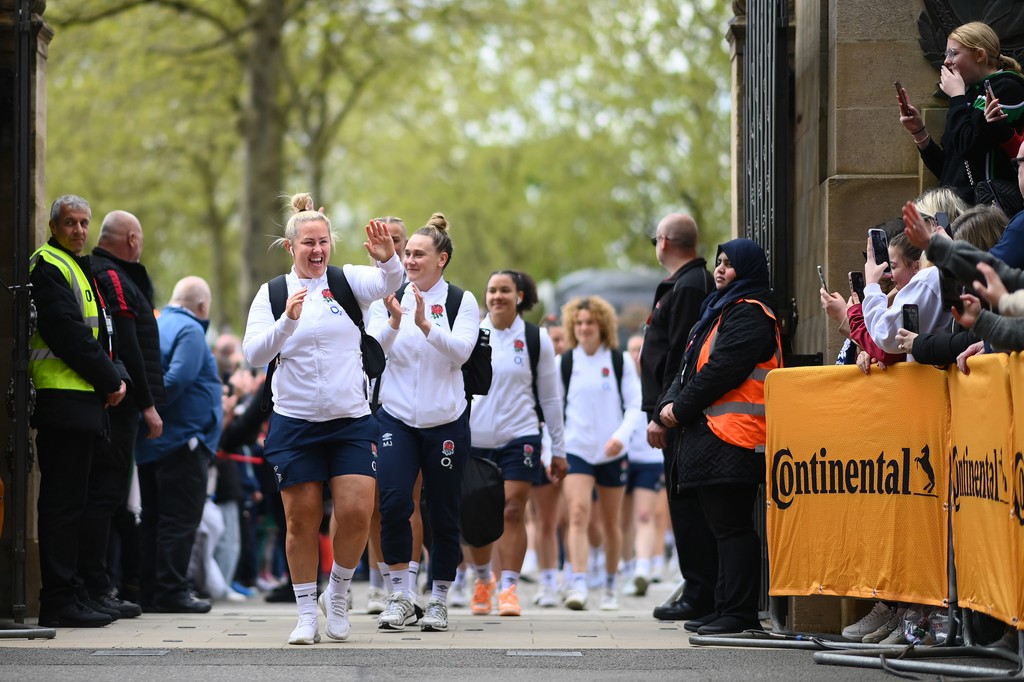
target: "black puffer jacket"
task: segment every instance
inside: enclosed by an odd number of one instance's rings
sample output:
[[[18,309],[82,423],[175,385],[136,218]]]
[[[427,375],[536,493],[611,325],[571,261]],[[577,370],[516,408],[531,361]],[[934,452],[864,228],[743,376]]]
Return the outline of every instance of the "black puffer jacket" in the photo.
[[[120,259],[101,247],[95,247],[91,257],[92,270],[117,334],[119,359],[123,362],[132,380],[132,388],[127,396],[135,407],[140,410],[164,403],[164,388],[161,361],[159,330],[154,313],[152,285],[145,266]]]
[[[677,377],[662,404],[672,403],[674,413],[682,431],[677,441],[676,466],[678,487],[684,488],[725,483],[759,483],[764,481],[765,471],[764,455],[749,449],[730,444],[718,438],[708,427],[703,411],[728,392],[742,384],[757,364],[769,360],[776,352],[776,324],[760,307],[751,303],[736,303],[725,310],[718,328],[713,351],[700,372],[688,365],[681,376]],[[772,304],[770,295],[766,291],[763,296],[749,296],[745,298],[759,300],[770,308]],[[699,348],[704,344],[711,328],[693,342]]]

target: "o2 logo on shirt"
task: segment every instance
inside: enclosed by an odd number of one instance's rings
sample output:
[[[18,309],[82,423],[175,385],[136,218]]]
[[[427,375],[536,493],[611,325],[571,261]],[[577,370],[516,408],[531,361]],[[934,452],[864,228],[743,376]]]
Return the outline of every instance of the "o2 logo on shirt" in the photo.
[[[328,307],[332,314],[339,315],[341,311],[329,288],[324,288],[322,292],[323,301]]]
[[[441,466],[450,470],[453,468],[453,463],[452,458],[455,451],[455,446],[453,440],[445,440],[442,445],[442,457],[440,462]]]

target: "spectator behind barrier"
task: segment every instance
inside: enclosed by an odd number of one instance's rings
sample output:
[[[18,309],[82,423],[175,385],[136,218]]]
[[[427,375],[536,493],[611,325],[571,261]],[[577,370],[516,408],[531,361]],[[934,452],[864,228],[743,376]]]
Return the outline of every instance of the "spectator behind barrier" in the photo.
[[[1024,81],[1019,63],[1001,54],[998,35],[983,22],[972,22],[954,29],[948,36],[944,62],[940,70],[940,88],[950,99],[941,145],[931,138],[919,110],[913,106],[905,89],[900,89],[906,105],[900,104],[900,122],[911,135],[926,166],[939,180],[941,185],[954,188],[957,194],[971,205],[987,198],[980,186],[990,178],[998,187],[997,192],[1005,190],[1013,194],[1014,211],[1020,210],[1021,194],[1013,191],[1014,171],[1001,145],[1021,130],[1024,108],[1016,107],[1024,101]],[[1006,117],[990,122],[985,118],[986,84],[1009,112]]]
[[[958,356],[979,340],[973,333],[958,327],[955,331],[942,331],[918,335],[901,328],[897,334],[897,340],[910,352],[914,352],[916,361],[942,367],[956,362]],[[1001,209],[995,206],[977,206],[969,209],[953,224],[954,240],[963,241],[982,250],[989,250],[998,242],[1005,228],[1007,219]],[[959,303],[961,285],[949,273],[940,272],[944,306],[950,308]],[[936,232],[938,238],[944,238]]]

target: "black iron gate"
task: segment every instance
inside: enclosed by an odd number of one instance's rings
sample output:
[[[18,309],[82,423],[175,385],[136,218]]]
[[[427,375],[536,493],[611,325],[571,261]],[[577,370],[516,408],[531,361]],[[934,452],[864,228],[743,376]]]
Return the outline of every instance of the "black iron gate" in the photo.
[[[762,246],[768,257],[772,287],[776,293],[776,311],[782,332],[784,353],[791,355],[792,339],[796,324],[796,310],[790,286],[790,179],[788,170],[792,153],[792,128],[789,55],[789,14],[786,0],[750,0],[746,3],[747,17],[743,64],[743,99],[742,158],[744,170],[738,200],[743,209],[745,235]],[[768,595],[769,582],[764,491],[762,486],[755,508],[755,518],[762,540],[760,611],[773,611],[773,621],[784,621],[785,615],[774,610],[784,608],[784,599],[771,604]]]

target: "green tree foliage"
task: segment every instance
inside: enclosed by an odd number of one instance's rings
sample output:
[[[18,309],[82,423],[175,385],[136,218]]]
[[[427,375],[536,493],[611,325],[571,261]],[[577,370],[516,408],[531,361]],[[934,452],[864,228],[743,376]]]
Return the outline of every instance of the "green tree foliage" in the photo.
[[[282,196],[310,189],[340,230],[334,262],[365,262],[362,227],[373,215],[398,214],[415,230],[436,210],[449,216],[456,250],[449,277],[479,292],[493,269],[514,267],[551,280],[579,268],[654,264],[648,237],[661,214],[679,209],[696,215],[707,249],[729,231],[729,63],[724,35],[729,5],[723,0],[698,0],[684,7],[668,0],[593,0],[585,4],[551,0],[355,0],[329,3],[322,0],[85,0],[50,3],[46,17],[58,27],[49,62],[48,195],[74,190],[89,197],[98,215],[117,207],[138,213],[146,231],[145,257],[164,300],[175,280],[188,273],[206,276],[218,291],[217,320],[240,327],[256,285],[287,267],[287,257],[266,250],[285,219]]]

